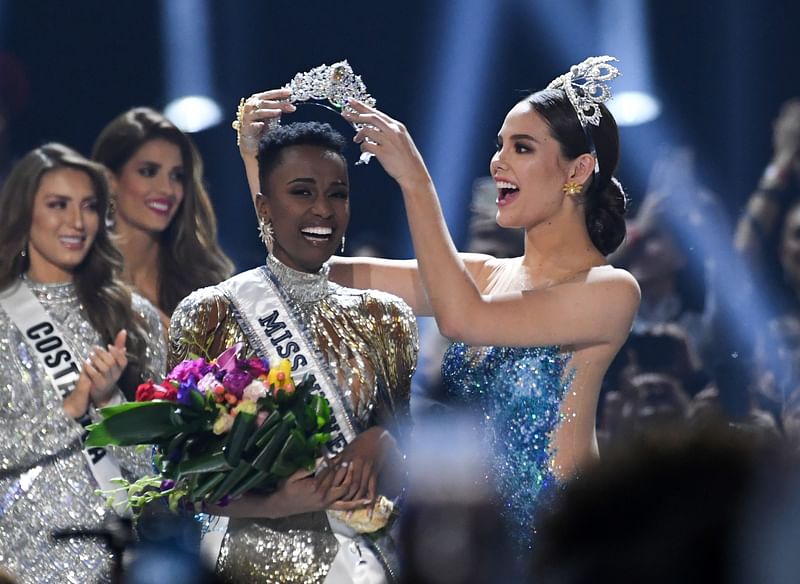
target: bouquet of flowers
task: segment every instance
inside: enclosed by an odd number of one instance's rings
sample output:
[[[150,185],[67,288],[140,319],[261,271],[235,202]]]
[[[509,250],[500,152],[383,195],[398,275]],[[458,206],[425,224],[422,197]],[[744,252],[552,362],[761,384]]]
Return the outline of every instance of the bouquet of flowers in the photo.
[[[313,470],[324,443],[330,439],[330,407],[322,396],[311,393],[315,379],[309,375],[296,385],[292,378],[289,360],[283,360],[273,366],[265,359],[238,357],[241,347],[238,343],[214,359],[194,358],[179,363],[159,385],[150,380],[137,388],[136,401],[101,409],[102,421],[90,426],[86,446],[154,444],[154,464],[157,474],[131,483],[119,478],[120,489],[126,491],[130,508],[138,514],[149,501],[167,497],[173,511],[181,502],[222,504],[251,490],[271,491],[284,478],[301,468]]]

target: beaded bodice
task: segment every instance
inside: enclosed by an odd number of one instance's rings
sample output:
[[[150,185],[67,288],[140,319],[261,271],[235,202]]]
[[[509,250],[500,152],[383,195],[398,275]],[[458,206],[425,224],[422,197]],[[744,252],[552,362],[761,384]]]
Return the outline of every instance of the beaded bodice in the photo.
[[[83,427],[64,413],[61,396],[49,380],[30,343],[4,310],[0,310],[0,423],[0,566],[11,572],[19,583],[104,582],[110,578],[110,555],[101,541],[84,538],[55,543],[50,537],[50,530],[74,527],[95,528],[110,512],[104,498],[96,494],[97,486],[82,452]],[[25,279],[28,285],[45,310],[57,324],[64,339],[79,358],[86,357],[93,345],[102,343],[100,336],[92,327],[73,284],[41,284]],[[160,376],[163,372],[165,352],[162,329],[155,309],[141,297],[133,295],[133,307],[147,323],[147,375]],[[130,449],[111,447],[125,476],[134,478],[151,470],[148,456]]]
[[[327,268],[311,274],[293,270],[270,256],[265,269],[287,299],[294,317],[304,326],[314,347],[335,378],[342,394],[351,404],[356,428],[364,429],[377,424],[391,428],[405,425],[409,417],[410,378],[414,369],[418,344],[415,320],[408,306],[399,299],[383,292],[345,288],[327,280]],[[291,582],[323,582],[338,547],[324,511],[274,519],[230,519],[218,557],[217,570],[224,581]],[[191,353],[215,355],[241,341],[245,354],[253,354],[253,348],[238,320],[233,304],[226,295],[224,284],[198,290],[181,302],[172,317],[169,366],[173,366]]]
[[[537,503],[557,482],[554,472],[551,436],[564,417],[561,407],[573,375],[565,369],[571,355],[561,352],[558,346],[540,347],[472,347],[460,342],[451,343],[444,356],[442,369],[445,386],[450,397],[480,412],[489,458],[489,473],[502,500],[503,513],[512,525],[520,530],[520,536],[529,546]]]

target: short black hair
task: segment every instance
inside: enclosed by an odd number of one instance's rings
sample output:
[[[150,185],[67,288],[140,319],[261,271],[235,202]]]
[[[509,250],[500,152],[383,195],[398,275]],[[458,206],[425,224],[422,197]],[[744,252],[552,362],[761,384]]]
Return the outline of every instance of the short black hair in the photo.
[[[345,159],[345,150],[346,142],[344,137],[327,123],[313,122],[297,122],[280,126],[267,132],[260,142],[258,151],[259,179],[261,190],[265,195],[264,186],[266,181],[274,169],[281,161],[281,152],[286,148],[292,146],[316,146],[333,152]]]

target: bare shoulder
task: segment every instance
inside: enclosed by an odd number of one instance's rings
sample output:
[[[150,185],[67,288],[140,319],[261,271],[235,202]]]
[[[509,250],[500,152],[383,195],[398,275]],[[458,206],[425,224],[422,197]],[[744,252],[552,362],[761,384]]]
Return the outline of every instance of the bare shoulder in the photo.
[[[641,294],[638,283],[632,275],[626,270],[609,265],[593,267],[587,274],[586,283],[594,283],[605,284],[609,286],[619,293],[627,293],[639,298]]]
[[[607,265],[593,268],[586,275],[583,293],[587,295],[595,307],[600,310],[605,310],[615,315],[625,322],[633,320],[640,304],[641,294],[639,285],[635,278],[626,270]]]

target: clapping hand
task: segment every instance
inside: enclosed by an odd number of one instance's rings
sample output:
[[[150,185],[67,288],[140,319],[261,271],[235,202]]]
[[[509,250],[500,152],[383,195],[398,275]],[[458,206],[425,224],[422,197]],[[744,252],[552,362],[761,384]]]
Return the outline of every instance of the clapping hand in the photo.
[[[123,329],[115,336],[114,345],[110,344],[105,348],[94,346],[89,355],[84,361],[75,389],[64,401],[64,410],[74,418],[78,418],[86,412],[90,402],[99,407],[106,405],[111,397],[118,381],[128,362],[126,352],[127,331]]]

